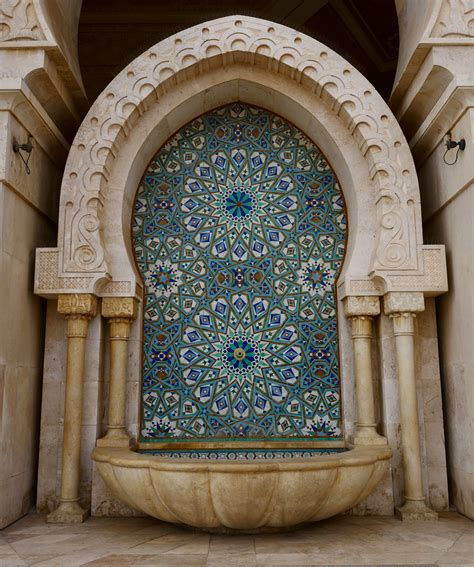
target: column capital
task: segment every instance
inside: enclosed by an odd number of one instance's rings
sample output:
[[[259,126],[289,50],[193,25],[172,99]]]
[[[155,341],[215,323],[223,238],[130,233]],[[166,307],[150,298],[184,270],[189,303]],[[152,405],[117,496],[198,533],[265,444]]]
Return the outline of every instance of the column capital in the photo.
[[[380,314],[380,302],[378,296],[349,296],[344,299],[344,313],[346,318],[363,317],[372,317]]]
[[[101,313],[103,317],[112,319],[121,318],[134,320],[137,316],[138,308],[138,303],[136,299],[131,297],[107,297],[102,299]]]
[[[59,313],[68,316],[81,316],[85,318],[93,318],[97,315],[98,305],[97,296],[90,294],[68,294],[64,295],[59,295],[57,309]]]
[[[400,335],[414,335],[415,329],[414,320],[417,314],[413,312],[397,312],[389,315],[393,322],[393,328],[395,336]]]
[[[424,300],[424,296],[422,292],[389,292],[384,297],[384,313],[389,316],[398,313],[411,313],[415,314],[424,311],[425,307]]]

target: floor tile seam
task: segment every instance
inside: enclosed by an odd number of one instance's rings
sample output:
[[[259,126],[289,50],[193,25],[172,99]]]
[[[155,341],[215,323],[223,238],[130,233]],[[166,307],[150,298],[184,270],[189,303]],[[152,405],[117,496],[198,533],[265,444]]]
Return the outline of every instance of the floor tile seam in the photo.
[[[463,537],[464,534],[459,534],[457,538],[453,541],[452,545],[446,550],[446,554],[447,553],[454,547],[461,537]],[[473,550],[473,554],[474,556],[474,552]],[[473,546],[474,548],[474,543]]]
[[[87,550],[79,549],[81,550],[76,550],[71,553],[61,553],[57,555],[53,555],[55,560],[59,559],[63,557],[66,558],[75,559],[75,556],[79,554],[84,552],[91,551],[91,549],[85,549]],[[117,546],[115,545],[104,551],[105,554],[109,554],[117,550]],[[42,563],[46,559],[41,559],[30,564],[35,565]],[[99,557],[96,559],[100,559],[103,557]],[[23,561],[27,561],[26,557]],[[63,564],[66,565],[66,562]]]
[[[188,545],[186,544],[182,544],[163,552],[163,555],[172,554],[172,552],[176,549],[177,549],[183,545]],[[207,551],[203,553],[199,553],[200,555],[204,555],[208,556],[209,554],[209,546]],[[185,556],[188,555],[193,555],[196,553],[182,553],[181,555]],[[175,556],[181,554],[176,553]]]
[[[11,551],[11,553],[18,557],[19,558],[24,561],[24,560],[18,552],[13,548],[9,542],[5,540],[5,542],[8,547]]]
[[[158,540],[170,534],[166,533],[157,537],[153,537],[148,540],[144,541],[146,542],[141,542],[135,545],[133,545],[129,546],[129,549],[134,549],[134,548],[144,544],[148,543],[152,541]],[[179,547],[179,545],[176,546]]]

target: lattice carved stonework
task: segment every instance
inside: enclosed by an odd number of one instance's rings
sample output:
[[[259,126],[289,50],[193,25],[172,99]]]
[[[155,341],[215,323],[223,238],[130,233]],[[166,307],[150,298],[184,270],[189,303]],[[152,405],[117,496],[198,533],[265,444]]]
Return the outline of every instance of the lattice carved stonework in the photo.
[[[46,297],[56,295],[59,291],[68,293],[73,291],[82,292],[89,290],[93,284],[92,278],[86,275],[63,277],[58,277],[58,258],[59,254],[56,249],[37,249],[36,254],[35,279],[35,293]]]
[[[206,59],[213,56],[213,66],[235,63],[259,66],[290,77],[321,98],[332,112],[338,115],[351,136],[355,139],[366,162],[377,192],[373,199],[377,204],[378,228],[372,264],[372,272],[417,269],[417,245],[421,244],[421,226],[418,185],[414,166],[408,147],[398,124],[385,103],[363,76],[338,55],[316,41],[283,26],[248,17],[228,17],[210,22],[207,27],[197,26],[165,40],[132,62],[109,86],[92,106],[75,139],[67,164],[63,182],[59,234],[59,248],[62,254],[61,275],[78,271],[97,274],[106,272],[106,258],[101,233],[103,195],[114,160],[129,132],[155,101],[157,92],[165,93],[200,69],[204,73]]]
[[[279,439],[283,438],[342,440],[335,282],[344,258],[346,230],[345,204],[338,183],[324,156],[305,135],[275,114],[238,102],[198,117],[169,140],[156,155],[145,174],[137,194],[132,227],[136,260],[145,284],[142,441],[214,439],[223,437]]]

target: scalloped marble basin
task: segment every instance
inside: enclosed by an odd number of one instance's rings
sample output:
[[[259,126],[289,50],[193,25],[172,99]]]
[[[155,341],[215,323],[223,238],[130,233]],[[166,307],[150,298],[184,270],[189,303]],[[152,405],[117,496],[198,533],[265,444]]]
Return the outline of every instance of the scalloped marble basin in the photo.
[[[92,455],[105,482],[119,498],[131,506],[161,520],[187,525],[206,530],[230,530],[253,531],[289,528],[296,525],[323,519],[348,510],[367,497],[380,481],[388,467],[391,451],[387,446],[369,447],[357,447],[343,452],[305,457],[244,460],[173,458],[150,454],[140,454],[127,449],[107,448],[96,448]]]

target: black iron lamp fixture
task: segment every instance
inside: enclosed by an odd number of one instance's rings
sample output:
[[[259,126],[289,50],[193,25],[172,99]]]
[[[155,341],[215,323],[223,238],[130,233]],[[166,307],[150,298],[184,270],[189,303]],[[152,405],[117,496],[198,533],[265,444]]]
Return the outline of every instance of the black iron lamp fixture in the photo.
[[[30,159],[33,147],[32,142],[32,137],[31,134],[28,138],[28,142],[20,145],[17,141],[13,143],[13,151],[18,154],[24,163],[27,174],[29,175],[31,171],[29,167],[28,163]],[[27,154],[26,160],[24,154]]]
[[[464,151],[466,146],[466,142],[464,138],[463,138],[458,141],[453,141],[451,132],[448,132],[445,137],[445,142],[446,150],[443,156],[443,161],[448,165],[453,165],[457,162],[458,158],[459,151]],[[456,148],[457,148],[454,160],[450,162],[446,160],[447,153]]]

